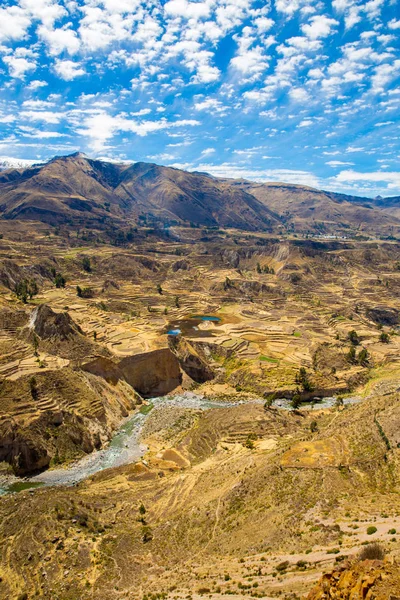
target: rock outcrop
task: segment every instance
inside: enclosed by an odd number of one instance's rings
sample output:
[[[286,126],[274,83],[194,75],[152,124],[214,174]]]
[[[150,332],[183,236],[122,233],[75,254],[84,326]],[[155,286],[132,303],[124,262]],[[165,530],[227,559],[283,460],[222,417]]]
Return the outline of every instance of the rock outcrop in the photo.
[[[374,560],[365,560],[351,564],[347,563],[330,573],[324,574],[315,588],[309,594],[306,600],[326,600],[330,599],[345,600],[349,599],[354,600],[396,600],[400,595],[400,566],[397,564],[390,564],[386,561]]]
[[[82,330],[72,319],[67,312],[56,313],[48,306],[44,304],[35,309],[31,317],[31,328],[38,336],[44,340],[54,339],[64,341],[78,335],[84,335]]]
[[[183,371],[194,381],[198,383],[203,383],[214,378],[214,374],[204,357],[199,349],[196,350],[185,338],[179,335],[180,336],[169,336],[169,346],[179,362],[179,364]]]
[[[180,385],[182,381],[182,376],[178,359],[170,349],[166,348],[146,353],[134,355],[126,358],[120,361],[119,366],[126,381],[141,395],[145,397],[154,397],[168,394]]]

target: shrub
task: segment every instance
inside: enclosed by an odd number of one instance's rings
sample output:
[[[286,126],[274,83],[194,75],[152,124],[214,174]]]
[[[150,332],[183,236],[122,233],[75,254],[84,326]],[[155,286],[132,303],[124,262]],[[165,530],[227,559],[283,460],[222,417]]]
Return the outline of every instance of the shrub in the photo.
[[[84,271],[89,273],[92,271],[91,262],[90,258],[88,256],[84,256],[82,260],[82,266]]]
[[[352,346],[346,356],[347,361],[352,364],[355,364],[356,362],[356,351],[354,347],[355,346]]]
[[[377,532],[377,528],[374,526],[369,526],[367,529],[367,534],[370,535],[375,534]]]
[[[358,345],[360,342],[359,336],[355,330],[351,330],[348,334],[348,338],[350,342],[354,345]]]
[[[93,298],[95,294],[93,289],[89,287],[82,288],[79,286],[76,287],[78,297],[85,298]]]
[[[368,352],[364,347],[359,353],[357,358],[358,362],[361,366],[368,366],[369,360],[369,354]]]
[[[147,543],[151,541],[152,541],[153,537],[152,531],[150,527],[148,526],[143,526],[142,529],[142,539],[143,543]]]
[[[390,337],[388,333],[382,332],[379,338],[380,342],[385,343],[389,343],[390,341]]]
[[[392,535],[393,535],[397,533],[396,530],[397,529],[391,529],[387,532]]]
[[[295,410],[299,407],[301,403],[301,399],[299,394],[295,394],[292,399],[291,404],[292,408]]]
[[[66,280],[61,273],[56,273],[54,277],[54,283],[57,288],[65,288]]]
[[[286,571],[290,564],[289,561],[285,561],[280,563],[275,567],[278,572],[281,573],[285,571]]]
[[[383,560],[385,556],[385,551],[383,547],[378,543],[372,543],[365,546],[359,553],[358,558],[360,561],[365,560]]]

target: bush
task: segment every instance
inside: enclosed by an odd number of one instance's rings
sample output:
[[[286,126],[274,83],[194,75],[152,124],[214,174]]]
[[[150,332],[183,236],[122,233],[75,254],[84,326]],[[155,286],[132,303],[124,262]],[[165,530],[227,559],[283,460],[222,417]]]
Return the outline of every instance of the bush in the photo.
[[[56,273],[54,277],[54,283],[57,288],[65,288],[66,282],[66,280],[61,273]]]
[[[377,532],[377,528],[374,526],[369,526],[367,529],[367,534],[370,535],[375,534]]]
[[[79,286],[76,287],[78,297],[85,298],[93,298],[95,294],[93,289],[89,287],[82,288]]]
[[[360,342],[359,336],[355,330],[351,330],[348,334],[348,338],[350,342],[354,345],[358,345]]]
[[[82,260],[82,266],[84,271],[89,273],[92,271],[91,262],[90,258],[88,256],[84,256]]]
[[[276,570],[280,573],[286,571],[290,564],[289,561],[285,561],[280,563],[276,566]]]
[[[390,337],[388,333],[382,332],[379,338],[380,342],[385,343],[390,343]]]
[[[152,531],[150,527],[148,526],[143,526],[142,529],[142,539],[143,543],[147,543],[151,541],[152,541],[153,537]]]
[[[361,366],[368,366],[369,360],[369,354],[368,352],[364,347],[359,353],[357,358],[358,362]]]
[[[378,543],[372,543],[365,546],[359,553],[358,558],[360,561],[365,560],[383,560],[385,556],[385,552],[383,547]]]

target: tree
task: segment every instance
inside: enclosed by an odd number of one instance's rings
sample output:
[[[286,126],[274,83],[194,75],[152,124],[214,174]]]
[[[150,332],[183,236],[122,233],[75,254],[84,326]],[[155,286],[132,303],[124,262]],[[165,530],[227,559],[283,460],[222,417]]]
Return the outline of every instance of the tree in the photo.
[[[349,363],[354,364],[356,363],[356,351],[354,346],[351,346],[347,355],[346,358]]]
[[[180,308],[180,301],[178,296],[176,296],[175,299],[175,306],[176,308]]]
[[[360,342],[359,336],[355,330],[351,330],[348,334],[348,338],[350,342],[354,345],[358,345]]]
[[[88,256],[84,256],[82,260],[82,264],[83,270],[89,273],[92,271],[91,262],[90,258]]]
[[[78,297],[82,297],[82,289],[79,285],[77,286],[76,287],[77,295]]]
[[[36,377],[31,377],[29,381],[30,387],[31,395],[34,400],[37,400],[38,398],[38,393],[37,382],[35,378]]]
[[[308,392],[312,392],[313,390],[313,386],[309,379],[308,373],[304,367],[301,367],[295,379],[297,384],[301,385],[303,389],[303,391]]]
[[[357,359],[360,365],[364,366],[368,366],[369,360],[369,355],[368,351],[364,348],[359,352]]]
[[[159,283],[157,286],[157,292],[161,295],[163,294],[163,290],[161,285]]]
[[[31,299],[38,294],[39,290],[37,283],[34,279],[29,280],[25,278],[24,280],[16,284],[15,288],[15,292],[17,296],[23,303],[27,303],[28,298]]]
[[[258,262],[256,267],[257,273],[261,274],[262,272],[261,266],[259,262]]]
[[[292,399],[291,404],[292,408],[294,409],[298,409],[301,403],[301,399],[299,394],[295,394]]]
[[[379,338],[380,342],[385,343],[390,343],[390,337],[388,333],[382,332]]]
[[[56,273],[54,279],[55,286],[58,288],[65,288],[66,281],[62,274],[60,273]]]
[[[311,432],[314,433],[318,431],[318,425],[316,421],[315,420],[311,422],[310,427]]]

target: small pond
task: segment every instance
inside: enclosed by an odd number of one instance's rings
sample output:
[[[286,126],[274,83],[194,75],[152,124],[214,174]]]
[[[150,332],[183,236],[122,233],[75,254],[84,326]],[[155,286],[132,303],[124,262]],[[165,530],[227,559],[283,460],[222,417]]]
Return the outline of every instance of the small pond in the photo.
[[[221,318],[213,315],[193,315],[180,320],[177,320],[168,324],[165,332],[169,335],[175,336],[180,334],[192,337],[211,337],[214,335],[213,328],[209,328],[205,329],[199,328],[200,323],[210,322],[217,326],[221,323]]]

